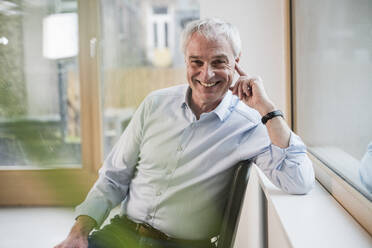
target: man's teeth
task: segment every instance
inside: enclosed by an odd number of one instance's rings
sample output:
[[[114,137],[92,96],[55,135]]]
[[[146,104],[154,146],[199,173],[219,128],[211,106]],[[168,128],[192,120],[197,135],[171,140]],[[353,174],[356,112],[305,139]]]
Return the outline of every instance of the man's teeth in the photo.
[[[217,82],[211,83],[200,82],[200,84],[204,86],[205,87],[211,87],[217,84]]]

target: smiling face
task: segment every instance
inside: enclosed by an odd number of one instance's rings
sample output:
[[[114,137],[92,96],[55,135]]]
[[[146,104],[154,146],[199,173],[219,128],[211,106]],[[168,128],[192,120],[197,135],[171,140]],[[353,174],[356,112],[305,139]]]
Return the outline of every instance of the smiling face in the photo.
[[[187,44],[185,57],[187,66],[187,76],[188,82],[192,91],[192,102],[198,106],[217,106],[229,88],[233,80],[235,63],[239,60],[234,58],[233,51],[228,41],[224,38],[213,40],[208,40],[202,35],[198,33],[194,33]]]

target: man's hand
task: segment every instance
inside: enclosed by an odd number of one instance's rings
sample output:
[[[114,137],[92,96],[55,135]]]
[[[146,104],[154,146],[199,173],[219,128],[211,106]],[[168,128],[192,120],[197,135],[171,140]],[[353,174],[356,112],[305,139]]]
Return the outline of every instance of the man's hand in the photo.
[[[88,216],[79,216],[77,219],[68,236],[63,242],[53,248],[87,248],[88,246],[88,236],[90,232],[94,227],[96,224],[95,220]]]
[[[237,95],[244,103],[251,107],[255,109],[263,116],[270,112],[276,110],[275,105],[271,102],[266,93],[263,86],[262,79],[259,77],[251,77],[246,74],[236,62],[235,69],[240,76],[235,85],[230,88],[233,94]],[[268,121],[266,125],[271,142],[275,145],[279,147],[284,148],[288,147],[289,143],[290,135],[290,129],[286,123],[283,118],[273,118]]]
[[[252,77],[245,73],[237,62],[235,65],[235,69],[240,76],[234,86],[229,88],[233,94],[238,96],[240,100],[241,100],[250,107],[255,109],[263,116],[270,112],[275,110],[275,107],[268,97],[263,86],[262,79],[259,77]]]

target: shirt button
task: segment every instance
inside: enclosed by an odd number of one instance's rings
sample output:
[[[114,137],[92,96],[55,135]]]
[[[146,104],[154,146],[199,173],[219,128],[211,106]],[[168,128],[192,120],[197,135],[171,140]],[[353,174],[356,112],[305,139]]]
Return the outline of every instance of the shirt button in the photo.
[[[163,192],[159,191],[156,193],[156,196],[160,196],[162,193]]]
[[[182,151],[182,146],[178,146],[177,151],[180,151],[178,152]]]
[[[166,174],[169,175],[173,172],[169,169],[169,170],[166,171]]]

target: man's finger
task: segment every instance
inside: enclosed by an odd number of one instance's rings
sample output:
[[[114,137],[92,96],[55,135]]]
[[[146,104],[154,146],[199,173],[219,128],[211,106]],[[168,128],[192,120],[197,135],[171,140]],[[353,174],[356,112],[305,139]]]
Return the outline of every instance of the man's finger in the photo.
[[[242,87],[243,83],[242,82],[239,84],[238,91],[238,96],[241,101],[243,96]]]
[[[240,76],[247,76],[247,75],[239,65],[238,63],[235,63],[235,69],[238,73]]]

